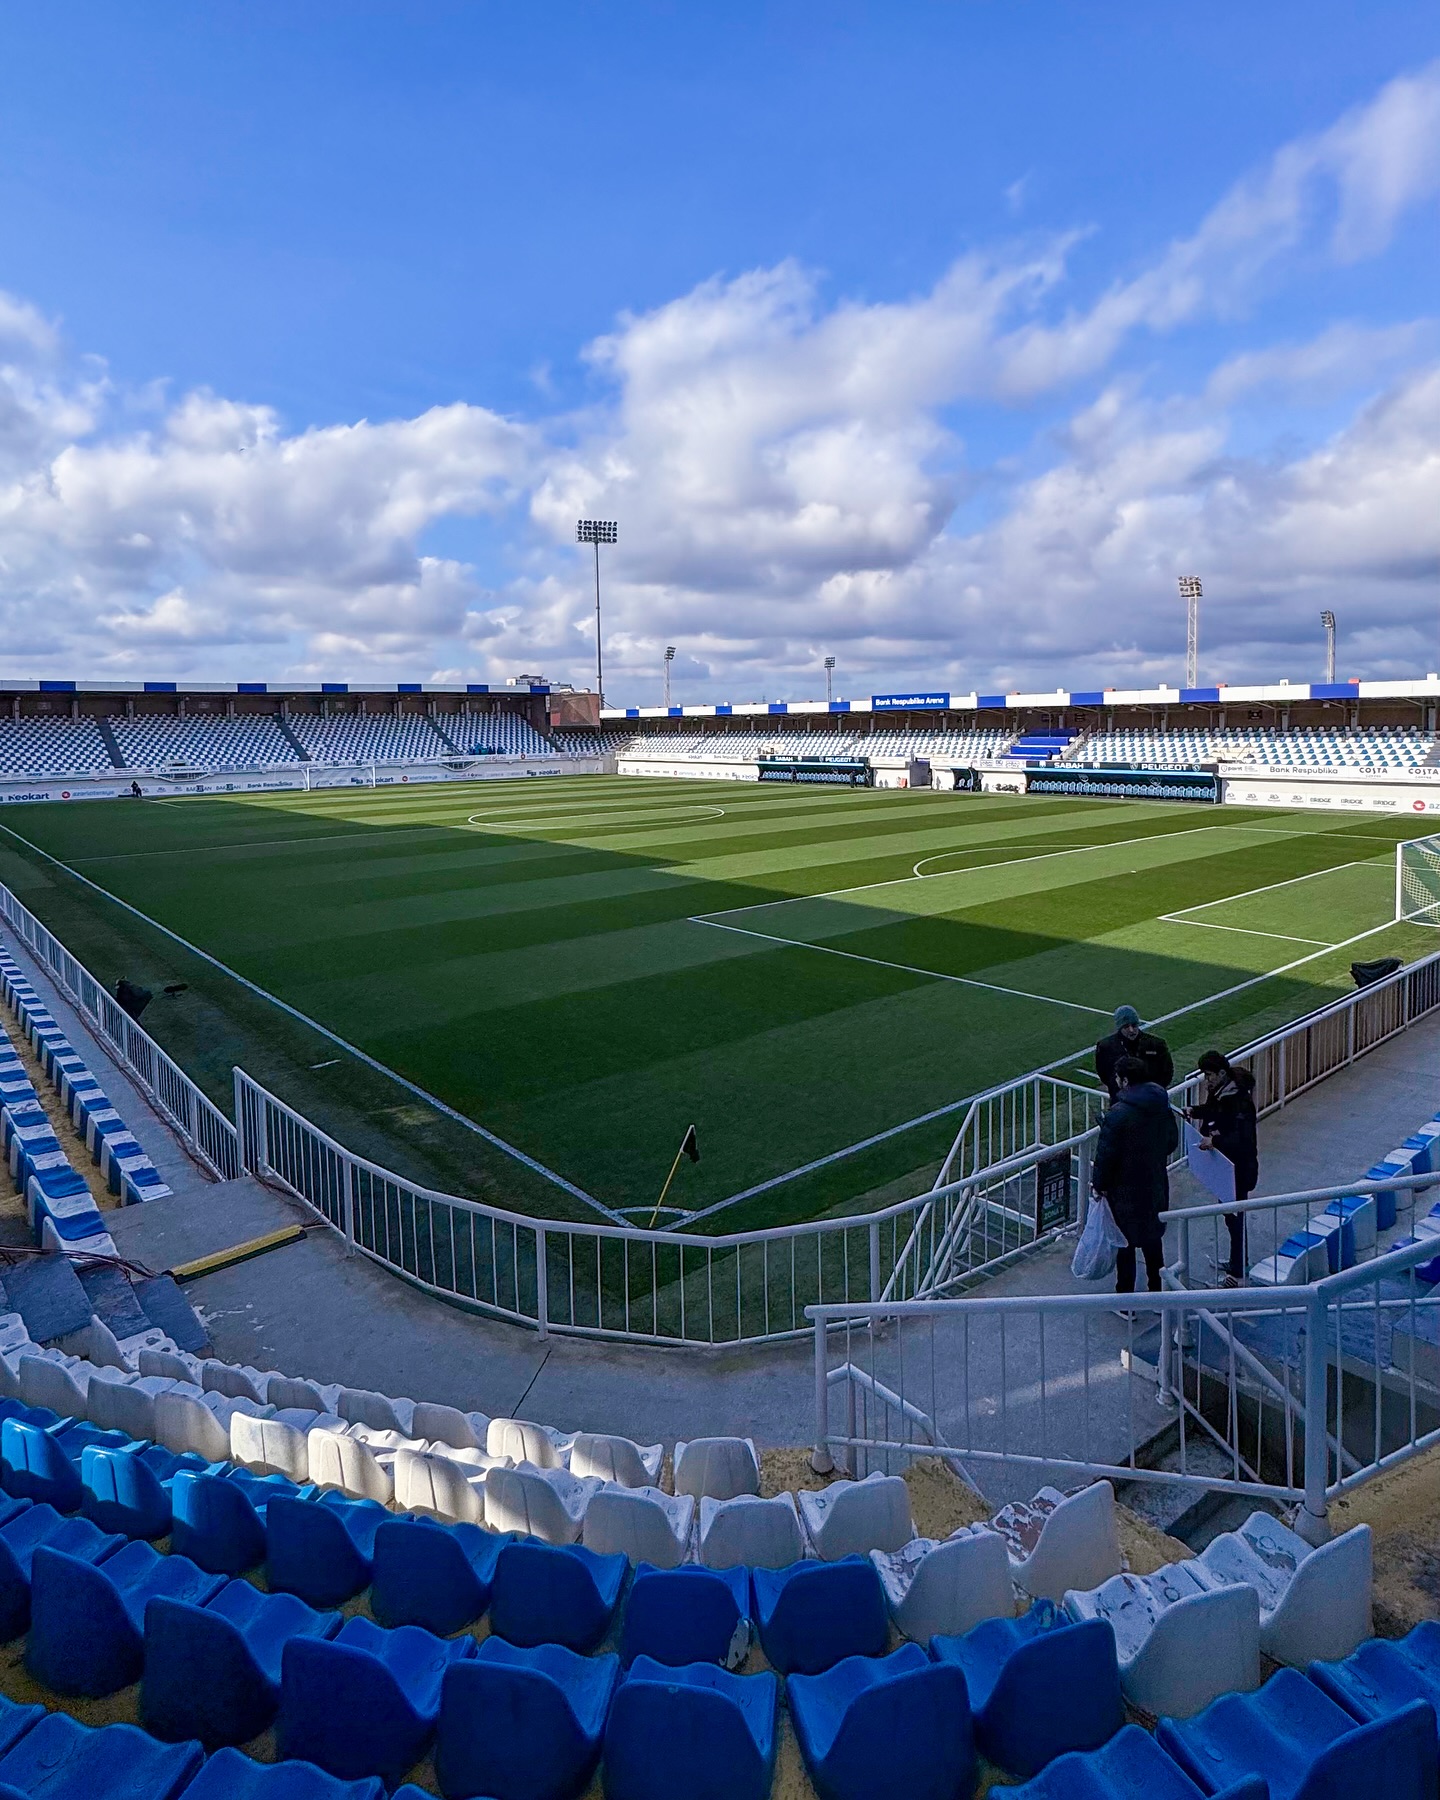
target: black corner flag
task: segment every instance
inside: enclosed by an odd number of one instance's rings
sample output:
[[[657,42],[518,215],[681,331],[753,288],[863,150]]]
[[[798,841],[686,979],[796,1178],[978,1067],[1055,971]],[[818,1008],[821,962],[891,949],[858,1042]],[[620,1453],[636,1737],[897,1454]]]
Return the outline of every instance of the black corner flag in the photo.
[[[687,1157],[696,1165],[700,1160],[696,1128],[693,1122],[688,1128],[686,1133],[672,1163],[670,1170],[652,1213],[648,1228],[653,1229],[659,1211],[665,1200],[682,1158]]]

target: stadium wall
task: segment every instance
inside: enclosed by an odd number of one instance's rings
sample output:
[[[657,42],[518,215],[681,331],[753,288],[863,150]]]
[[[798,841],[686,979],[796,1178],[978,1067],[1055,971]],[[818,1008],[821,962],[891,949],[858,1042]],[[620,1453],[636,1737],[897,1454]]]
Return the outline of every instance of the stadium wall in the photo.
[[[1393,813],[1440,813],[1440,767],[1418,767],[1402,770],[1313,773],[1258,765],[1220,765],[1223,802],[1231,804],[1337,810],[1363,810]]]
[[[234,771],[218,774],[194,772],[115,771],[93,777],[84,775],[0,781],[0,804],[124,798],[132,795],[132,782],[138,782],[144,796],[183,795],[218,795],[347,787],[370,787],[614,772],[614,757],[537,759],[496,756],[440,764],[412,763],[300,764],[250,772]]]

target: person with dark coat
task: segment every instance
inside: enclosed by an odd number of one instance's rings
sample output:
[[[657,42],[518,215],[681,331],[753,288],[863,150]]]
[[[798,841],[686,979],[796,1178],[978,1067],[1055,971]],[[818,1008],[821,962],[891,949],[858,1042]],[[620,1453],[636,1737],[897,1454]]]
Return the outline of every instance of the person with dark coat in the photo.
[[[1202,1054],[1197,1065],[1205,1082],[1198,1104],[1187,1109],[1187,1117],[1198,1127],[1204,1147],[1221,1152],[1234,1166],[1235,1197],[1238,1202],[1247,1199],[1258,1182],[1257,1114],[1254,1099],[1255,1078],[1249,1071],[1233,1067],[1223,1053],[1213,1049]],[[1245,1214],[1238,1212],[1225,1214],[1231,1251],[1225,1274],[1229,1281],[1240,1282],[1246,1274]]]
[[[1173,1060],[1168,1046],[1162,1038],[1143,1031],[1138,1013],[1131,1005],[1121,1005],[1114,1013],[1116,1032],[1096,1043],[1094,1055],[1096,1071],[1113,1104],[1117,1096],[1116,1070],[1120,1060],[1126,1056],[1138,1058],[1145,1066],[1146,1079],[1168,1090],[1174,1078]]]
[[[1116,1098],[1101,1122],[1091,1172],[1091,1187],[1108,1201],[1113,1217],[1128,1242],[1117,1254],[1116,1292],[1131,1293],[1135,1288],[1137,1250],[1144,1254],[1149,1291],[1160,1291],[1164,1228],[1159,1215],[1169,1207],[1168,1161],[1179,1145],[1178,1125],[1165,1088],[1149,1078],[1145,1062],[1129,1056],[1121,1058],[1115,1067]]]

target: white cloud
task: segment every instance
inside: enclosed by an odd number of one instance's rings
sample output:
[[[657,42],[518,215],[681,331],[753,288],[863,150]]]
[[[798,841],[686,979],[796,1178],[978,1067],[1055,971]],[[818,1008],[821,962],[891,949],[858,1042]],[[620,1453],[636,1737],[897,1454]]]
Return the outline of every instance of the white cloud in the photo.
[[[946,676],[958,687],[1175,670],[1179,625],[1173,578],[1181,562],[1204,571],[1214,674],[1280,673],[1326,602],[1352,620],[1372,671],[1432,659],[1418,626],[1440,558],[1440,416],[1434,320],[1336,319],[1301,341],[1266,342],[1246,320],[1286,279],[1304,275],[1312,303],[1326,268],[1384,253],[1406,214],[1440,191],[1440,64],[1397,79],[1325,130],[1287,144],[1223,195],[1196,228],[1084,300],[1069,267],[1081,235],[1103,253],[1103,234],[1087,231],[968,250],[926,291],[898,301],[829,300],[820,277],[792,262],[706,282],[650,312],[625,316],[585,351],[600,397],[585,414],[517,421],[473,405],[294,432],[272,409],[213,394],[117,393],[100,363],[74,358],[57,327],[22,300],[0,294],[0,613],[11,672],[425,675],[437,670],[492,678],[522,664],[585,680],[595,656],[589,566],[572,552],[575,517],[593,512],[621,520],[621,543],[606,559],[609,690],[658,690],[662,644],[680,642],[676,676],[730,697],[818,690],[820,657],[833,651],[849,684]],[[443,520],[489,515],[510,562],[483,571],[431,550],[427,533]],[[1197,322],[1224,345],[1215,368],[1166,381],[1161,345]],[[1020,408],[1034,417],[1030,445],[984,456],[992,418]],[[1253,447],[1260,406],[1276,421],[1269,444]],[[534,372],[539,405],[549,404],[554,382],[543,364]],[[1117,373],[1126,346],[1153,366]],[[1245,455],[1230,417],[1245,408]],[[1359,409],[1336,428],[1339,401]]]

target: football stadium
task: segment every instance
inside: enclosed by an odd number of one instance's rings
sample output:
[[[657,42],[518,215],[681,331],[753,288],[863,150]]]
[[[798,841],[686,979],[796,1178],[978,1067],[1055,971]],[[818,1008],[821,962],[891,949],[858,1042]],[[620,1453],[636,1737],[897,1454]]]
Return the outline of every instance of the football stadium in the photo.
[[[0,1800],[1440,1800],[1440,390],[1434,293],[1440,68],[1419,16],[1318,4],[1080,20],[1061,9],[846,9],[466,6],[112,10],[81,0],[61,18],[10,9],[0,122],[0,1190]]]

